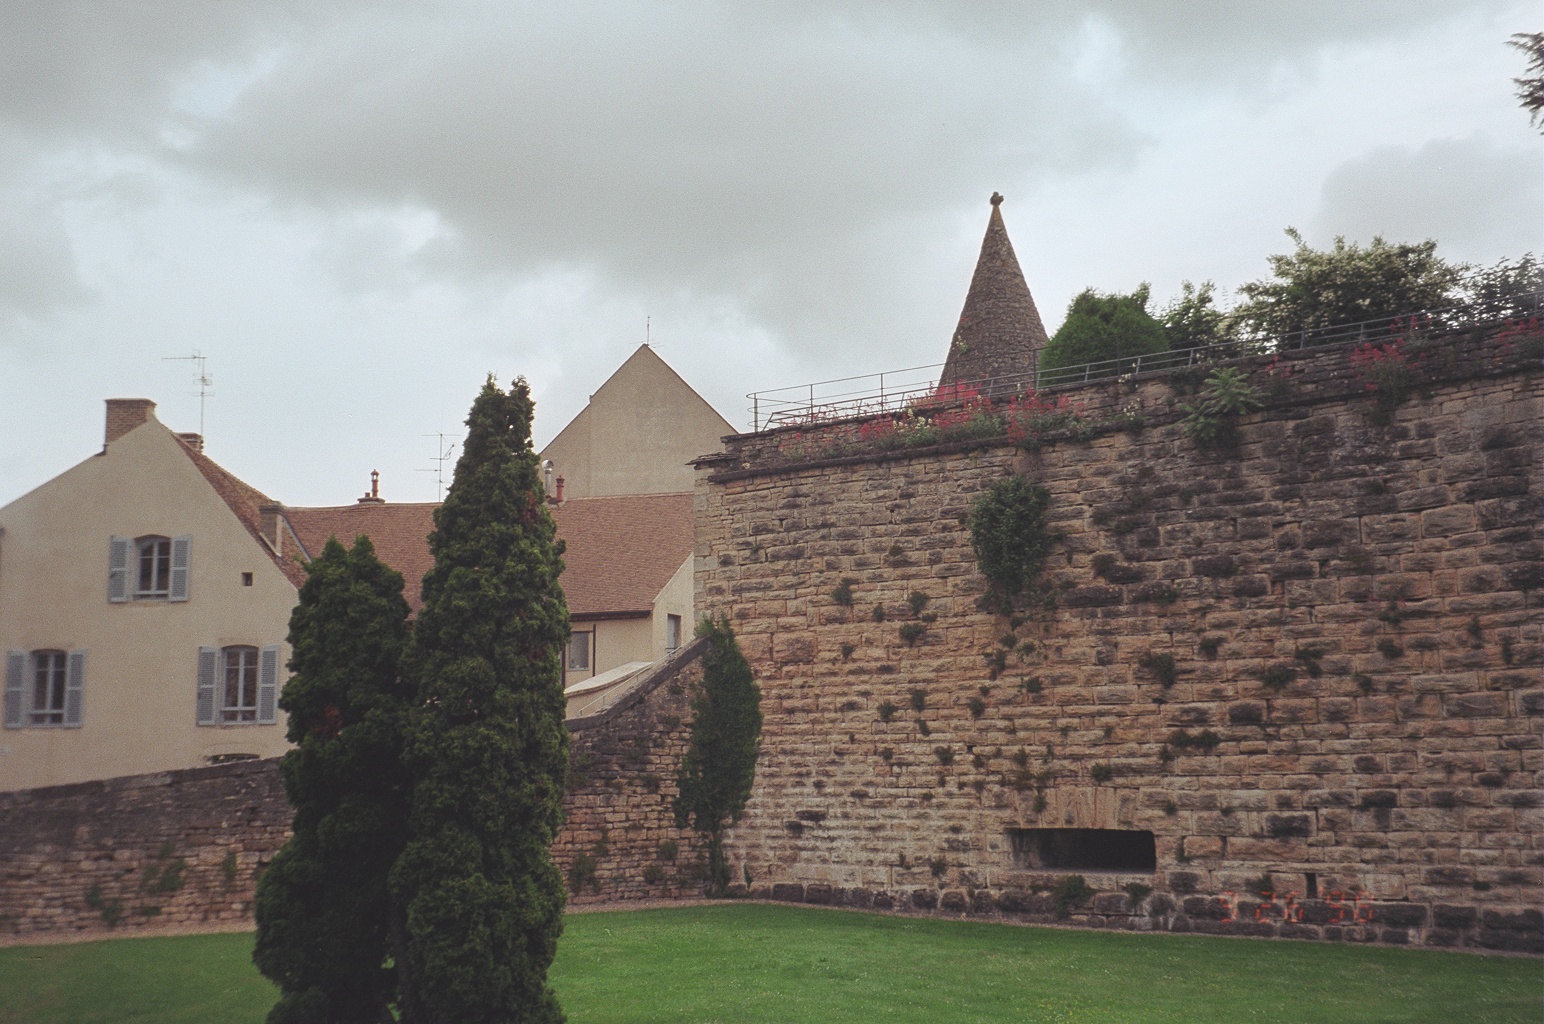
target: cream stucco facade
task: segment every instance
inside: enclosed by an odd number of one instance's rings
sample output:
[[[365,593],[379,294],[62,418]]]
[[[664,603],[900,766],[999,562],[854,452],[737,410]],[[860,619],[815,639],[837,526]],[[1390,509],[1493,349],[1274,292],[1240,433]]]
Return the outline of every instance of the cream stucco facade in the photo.
[[[576,616],[572,624],[574,633],[590,633],[590,668],[587,672],[565,668],[565,688],[630,663],[653,663],[663,658],[690,639],[695,626],[694,613],[693,559],[688,557],[656,598],[648,614],[629,617],[598,617]],[[671,644],[672,617],[679,632]]]
[[[722,449],[722,437],[736,431],[646,344],[634,352],[591,397],[589,403],[541,452],[541,458],[552,462],[555,475],[564,478],[565,497],[576,498],[616,495],[692,492],[695,483],[691,460]]]
[[[102,451],[0,510],[0,650],[7,652],[7,727],[0,731],[0,791],[197,766],[238,755],[275,756],[286,750],[284,713],[275,712],[271,723],[198,724],[201,649],[250,648],[276,659],[277,682],[282,686],[289,650],[283,643],[298,590],[202,473],[181,440],[146,410],[144,423],[109,441]],[[111,538],[189,538],[186,600],[137,595],[131,580],[124,601],[109,601]],[[79,692],[78,725],[54,724],[34,712],[36,652],[84,652],[84,671]],[[12,668],[24,665],[19,696]],[[225,697],[216,696],[215,717],[220,719]],[[224,661],[215,666],[223,684]]]

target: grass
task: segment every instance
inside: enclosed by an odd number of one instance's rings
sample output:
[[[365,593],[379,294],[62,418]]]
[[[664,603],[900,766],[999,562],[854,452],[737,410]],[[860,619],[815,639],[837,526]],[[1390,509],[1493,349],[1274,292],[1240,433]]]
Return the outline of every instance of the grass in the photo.
[[[1329,944],[1087,932],[835,912],[784,906],[740,904],[570,916],[551,977],[572,1024],[708,1022],[1118,1022],[1335,1022],[1537,1022],[1544,980],[1538,960]],[[0,1023],[101,1022],[261,1022],[275,996],[250,965],[251,935],[217,935],[0,949]]]

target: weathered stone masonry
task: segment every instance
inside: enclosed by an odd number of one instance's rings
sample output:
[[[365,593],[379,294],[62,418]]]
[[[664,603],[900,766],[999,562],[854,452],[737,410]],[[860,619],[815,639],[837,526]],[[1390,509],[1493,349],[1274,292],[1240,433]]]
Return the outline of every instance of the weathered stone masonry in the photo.
[[[290,814],[274,759],[0,794],[0,936],[24,936],[98,930],[110,924],[123,931],[147,931],[192,925],[250,925],[255,880],[289,834]],[[602,900],[691,895],[701,892],[703,851],[693,832],[675,827],[671,803],[676,793],[676,772],[689,737],[689,689],[700,678],[702,642],[693,642],[654,670],[634,690],[600,715],[570,722],[572,765],[565,819],[553,852],[571,886],[573,906]],[[588,859],[581,878],[573,870],[580,855]]]
[[[732,437],[724,456],[698,466],[698,608],[730,616],[764,691],[765,726],[755,791],[729,846],[757,895],[814,902],[1054,919],[1057,872],[1036,871],[1014,853],[1008,830],[1057,827],[1151,831],[1158,870],[1083,874],[1098,895],[1062,903],[1074,922],[1093,925],[1540,951],[1541,943],[1540,461],[1541,381],[1534,339],[1451,337],[1426,358],[1425,387],[1379,427],[1343,350],[1241,364],[1269,398],[1265,411],[1245,418],[1236,452],[1201,451],[1181,429],[1177,380],[1103,384],[1077,392],[1091,423],[1132,412],[1146,427],[1046,443],[1034,452],[986,442],[794,464],[778,454],[793,430]],[[984,487],[1017,472],[1049,489],[1060,541],[1048,572],[1059,606],[1019,624],[986,611],[965,520]],[[899,632],[906,623],[926,630],[909,645]],[[850,579],[850,607],[832,597]]]

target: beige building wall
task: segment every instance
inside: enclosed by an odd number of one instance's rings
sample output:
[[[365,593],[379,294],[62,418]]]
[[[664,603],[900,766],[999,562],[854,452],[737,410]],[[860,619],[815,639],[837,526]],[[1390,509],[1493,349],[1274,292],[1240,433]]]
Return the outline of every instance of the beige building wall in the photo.
[[[688,557],[657,597],[649,615],[625,618],[590,620],[576,620],[573,624],[573,632],[589,631],[593,633],[591,641],[592,668],[590,672],[566,672],[565,687],[628,663],[659,661],[669,653],[669,615],[679,616],[681,621],[680,644],[684,644],[691,639],[695,623],[693,619],[693,559]]]
[[[104,450],[0,510],[0,651],[86,651],[81,727],[29,727],[0,729],[0,791],[203,765],[216,757],[243,754],[277,756],[287,749],[283,711],[274,725],[198,726],[196,716],[199,647],[281,644],[279,685],[287,678],[287,625],[297,590],[199,472],[176,437],[152,416],[147,422],[110,443]],[[109,543],[114,535],[133,538],[150,534],[192,537],[188,601],[144,600],[108,602]]]
[[[555,476],[564,477],[565,497],[576,498],[615,495],[689,492],[695,487],[691,459],[722,449],[721,437],[736,431],[647,345],[641,346],[591,397],[588,405],[542,450],[541,459],[553,461]]]

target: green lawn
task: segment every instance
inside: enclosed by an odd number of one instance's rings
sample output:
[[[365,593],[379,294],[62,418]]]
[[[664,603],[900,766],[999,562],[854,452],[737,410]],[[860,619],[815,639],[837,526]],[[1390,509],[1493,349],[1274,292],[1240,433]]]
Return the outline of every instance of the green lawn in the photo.
[[[1100,933],[843,913],[785,906],[735,905],[569,916],[552,977],[572,1024],[607,1022],[786,1022],[895,1021],[952,1024],[956,1022],[1285,1022],[1478,1024],[1539,1021],[1544,1003],[1544,967],[1538,960],[1322,944]],[[261,1022],[274,992],[250,965],[251,935],[234,934],[0,949],[0,1021],[4,1024],[95,1024],[102,1022]]]

